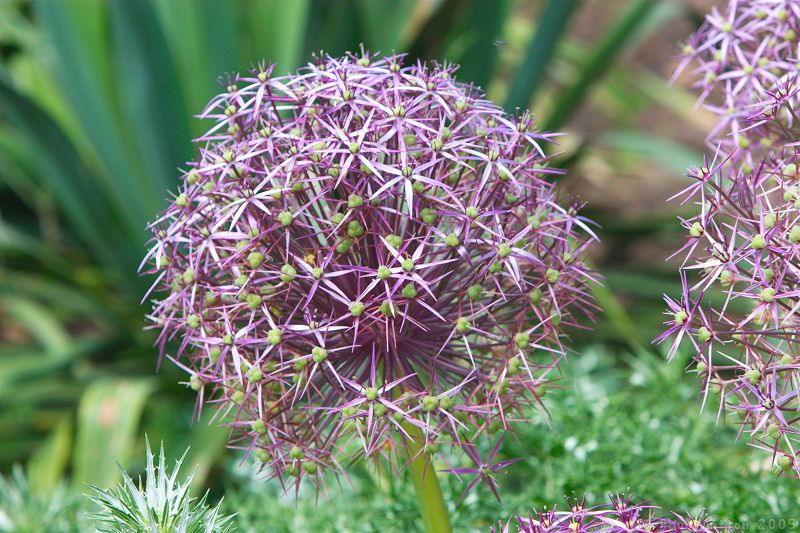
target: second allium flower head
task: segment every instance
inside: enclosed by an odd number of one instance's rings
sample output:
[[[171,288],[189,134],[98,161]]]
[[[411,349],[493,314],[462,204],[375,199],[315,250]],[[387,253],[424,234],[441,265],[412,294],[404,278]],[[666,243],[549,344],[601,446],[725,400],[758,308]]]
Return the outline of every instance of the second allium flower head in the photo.
[[[234,442],[257,456],[273,474],[312,477],[358,457],[388,456],[410,438],[424,440],[425,446],[458,445],[504,428],[527,404],[536,404],[557,374],[563,328],[575,324],[574,312],[592,313],[586,285],[593,279],[582,258],[592,236],[576,209],[558,204],[542,147],[552,136],[535,132],[531,116],[509,117],[473,87],[453,81],[454,66],[403,65],[403,56],[380,57],[365,54],[340,58],[323,57],[291,76],[274,77],[270,67],[230,80],[226,91],[213,99],[202,115],[216,123],[198,142],[199,157],[185,177],[179,196],[153,225],[155,237],[148,257],[159,295],[151,315],[163,349],[172,338],[180,345],[174,359],[191,374],[191,383],[205,401],[234,416]]]

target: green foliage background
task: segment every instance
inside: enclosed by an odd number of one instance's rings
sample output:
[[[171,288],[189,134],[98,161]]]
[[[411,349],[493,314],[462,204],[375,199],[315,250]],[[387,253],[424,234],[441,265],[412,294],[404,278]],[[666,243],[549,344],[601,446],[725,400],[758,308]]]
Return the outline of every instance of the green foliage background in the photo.
[[[594,332],[576,333],[562,388],[552,394],[550,426],[539,414],[512,437],[502,451],[505,457],[526,457],[501,478],[505,499],[498,505],[486,489],[475,492],[452,514],[458,530],[485,529],[491,521],[534,505],[552,505],[573,492],[596,503],[609,492],[626,491],[677,510],[696,511],[704,507],[721,520],[791,519],[800,491],[794,482],[776,477],[744,443],[735,443],[735,421],[717,426],[713,412],[699,415],[694,383],[678,361],[668,366],[649,345],[660,324],[661,294],[677,291],[673,266],[662,262],[678,241],[675,206],[663,205],[665,194],[634,199],[646,208],[625,211],[618,203],[633,188],[649,186],[665,175],[679,188],[681,172],[699,160],[706,117],[692,109],[694,96],[683,87],[666,88],[670,59],[649,65],[653,46],[673,47],[696,27],[702,15],[695,2],[672,0],[226,0],[54,1],[0,0],[0,435],[0,470],[10,472],[13,463],[25,464],[26,477],[0,491],[0,531],[22,498],[35,510],[53,503],[78,515],[86,485],[109,486],[118,481],[117,461],[134,472],[142,466],[145,433],[175,457],[191,444],[186,463],[198,465],[194,490],[211,487],[213,499],[223,495],[243,530],[306,531],[417,531],[415,505],[406,486],[361,468],[330,493],[331,504],[317,506],[312,494],[281,498],[278,486],[253,480],[237,454],[225,450],[226,430],[192,420],[194,398],[177,370],[166,363],[157,374],[152,335],[142,331],[144,306],[139,304],[149,282],[135,274],[146,242],[145,225],[167,204],[182,165],[193,154],[190,139],[206,126],[192,118],[219,89],[217,80],[267,58],[284,72],[303,64],[314,50],[338,54],[359,48],[408,51],[412,58],[447,60],[462,64],[458,79],[477,82],[510,110],[531,106],[544,129],[569,131],[556,162],[567,170],[564,187],[591,200],[587,213],[603,226],[596,261],[608,284],[595,295],[604,310]],[[450,477],[445,484],[450,503],[458,500],[462,483]],[[651,117],[674,127],[659,130]]]

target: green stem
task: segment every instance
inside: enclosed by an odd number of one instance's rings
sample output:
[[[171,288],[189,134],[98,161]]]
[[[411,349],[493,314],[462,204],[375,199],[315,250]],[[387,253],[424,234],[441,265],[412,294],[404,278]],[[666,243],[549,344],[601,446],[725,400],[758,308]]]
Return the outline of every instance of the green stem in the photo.
[[[412,426],[404,427],[414,441],[407,442],[407,450],[411,461],[408,469],[413,482],[417,497],[419,510],[427,533],[451,533],[452,529],[449,520],[447,509],[433,464],[431,456],[423,450],[424,439],[418,429]]]

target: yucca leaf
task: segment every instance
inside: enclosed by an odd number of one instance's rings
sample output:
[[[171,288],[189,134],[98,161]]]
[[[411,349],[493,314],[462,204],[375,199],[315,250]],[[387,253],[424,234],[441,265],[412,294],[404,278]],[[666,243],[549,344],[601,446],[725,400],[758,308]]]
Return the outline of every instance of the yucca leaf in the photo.
[[[517,69],[516,74],[510,86],[505,108],[511,112],[517,108],[526,109],[546,75],[548,66],[554,54],[555,48],[566,27],[568,22],[579,0],[550,0],[538,20],[535,37],[529,43],[523,62]]]
[[[603,74],[613,63],[618,56],[637,36],[636,27],[648,25],[647,18],[655,7],[660,4],[660,0],[632,0],[625,11],[615,20],[610,29],[605,33],[597,44],[592,47],[593,51],[589,54],[576,79],[558,96],[552,112],[547,118],[544,124],[544,129],[548,131],[558,131],[576,110],[593,85],[602,78]]]
[[[177,184],[178,167],[191,157],[191,145],[185,101],[179,87],[174,82],[176,69],[154,10],[149,2],[112,2],[110,7],[115,46],[114,50],[115,64],[123,66],[116,71],[119,94],[124,104],[121,109],[124,121],[136,144],[153,198],[160,199]],[[147,214],[150,218],[155,216],[155,211]],[[163,208],[163,200],[158,205]]]
[[[252,38],[252,62],[263,60],[276,64],[276,72],[283,73],[293,69],[306,60],[304,46],[305,36],[311,4],[311,0],[279,0],[267,2],[254,0],[246,4],[246,16],[248,31]]]
[[[146,401],[154,389],[152,381],[147,379],[121,379],[97,380],[86,389],[81,399],[77,417],[75,450],[73,458],[73,483],[80,485],[86,483],[101,486],[111,486],[118,478],[117,461],[126,465],[134,448],[137,432]]]

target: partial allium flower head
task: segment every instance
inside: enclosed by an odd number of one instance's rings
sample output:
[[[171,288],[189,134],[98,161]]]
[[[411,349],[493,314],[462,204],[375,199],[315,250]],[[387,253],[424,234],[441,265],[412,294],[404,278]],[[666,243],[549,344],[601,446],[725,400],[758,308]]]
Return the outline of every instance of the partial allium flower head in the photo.
[[[586,506],[585,500],[567,498],[567,510],[559,510],[555,505],[551,510],[533,511],[529,515],[517,516],[506,523],[492,529],[492,533],[653,533],[682,533],[695,532],[712,533],[724,530],[713,525],[708,519],[703,517],[691,518],[663,511],[656,506],[643,503],[635,503],[627,496],[618,495],[610,498],[609,503],[591,507]]]
[[[765,135],[763,129],[752,123],[752,116],[763,102],[772,101],[778,91],[794,108],[798,102],[796,84],[800,68],[798,57],[800,30],[800,0],[729,0],[722,11],[714,6],[701,27],[689,40],[683,50],[684,57],[675,75],[692,63],[696,87],[701,90],[701,102],[706,101],[707,107],[720,116],[718,124],[709,135],[709,142],[715,149],[719,144],[726,154],[739,147],[743,149],[736,152],[735,157],[744,159],[752,166],[752,156],[762,156],[773,144],[773,139]],[[793,123],[797,118],[787,113],[783,118]]]
[[[794,32],[800,19],[800,1],[731,0],[723,23],[715,11],[692,41],[704,68],[711,68],[702,59],[707,55],[723,57],[753,54],[754,46],[770,61],[768,71],[726,89],[747,93],[745,99],[733,103],[739,126],[722,121],[719,131],[726,131],[729,138],[741,135],[737,147],[717,146],[715,156],[687,174],[692,182],[680,195],[684,203],[693,202],[695,215],[682,221],[687,240],[677,254],[685,255],[681,268],[683,289],[679,299],[668,298],[667,329],[658,340],[674,339],[668,355],[673,356],[682,342],[692,350],[703,389],[704,404],[710,392],[719,394],[721,413],[726,408],[752,437],[754,445],[769,452],[778,471],[797,476],[800,472],[800,315],[800,160],[796,146],[800,131],[797,119],[797,84],[795,80],[797,40]],[[719,80],[728,79],[733,67],[728,63],[717,72]],[[757,143],[740,142],[755,135],[761,140]]]
[[[180,346],[171,357],[189,373],[191,386],[223,414],[233,415],[234,444],[253,452],[270,474],[322,481],[321,473],[360,458],[399,457],[396,444],[413,440],[430,450],[442,445],[465,445],[482,434],[500,432],[527,405],[537,403],[557,374],[564,330],[593,308],[586,290],[593,276],[582,260],[592,235],[574,206],[559,205],[542,147],[553,135],[535,132],[532,116],[509,117],[473,87],[453,81],[455,66],[404,65],[403,55],[380,58],[366,53],[341,58],[321,57],[295,74],[277,77],[270,66],[229,80],[227,90],[212,100],[202,115],[215,125],[197,141],[199,153],[172,204],[152,226],[155,236],[147,260],[157,277],[153,319],[163,351],[173,338]]]

